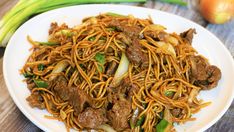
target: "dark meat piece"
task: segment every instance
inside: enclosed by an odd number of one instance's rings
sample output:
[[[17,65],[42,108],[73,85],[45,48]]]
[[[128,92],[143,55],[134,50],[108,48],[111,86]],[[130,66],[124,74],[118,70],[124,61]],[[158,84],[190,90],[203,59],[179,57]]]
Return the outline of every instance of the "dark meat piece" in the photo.
[[[191,59],[192,68],[191,70],[193,78],[197,80],[206,80],[208,78],[208,74],[206,73],[206,69],[207,65],[209,65],[207,61],[203,58],[200,56],[192,56]]]
[[[149,30],[144,32],[144,36],[148,36],[157,40],[158,41],[166,41],[166,40],[169,36],[166,32],[162,31],[160,31],[158,32]]]
[[[55,87],[54,88],[55,92],[62,100],[67,101],[69,99],[70,93],[69,89],[71,89],[66,85],[68,85],[67,83],[67,79],[63,76],[58,76],[57,78],[52,81],[55,83]]]
[[[54,88],[55,92],[62,100],[67,101],[68,99],[69,104],[73,106],[76,113],[79,113],[83,111],[87,107],[92,105],[92,101],[90,97],[90,96],[87,95],[83,90],[78,88],[79,87],[68,87],[67,81],[65,77],[63,76],[58,76],[57,78],[52,81],[57,84],[55,86]]]
[[[130,45],[132,41],[130,41],[132,40],[123,33],[120,33],[115,37],[124,43],[128,45]]]
[[[126,50],[126,54],[131,63],[132,63],[137,66],[141,65],[142,68],[144,68],[148,66],[148,58],[147,54],[143,53],[142,51],[142,47],[139,43],[139,33],[141,32],[142,28],[143,27],[137,26],[131,26],[126,23],[119,23],[121,22],[117,20],[113,20],[108,23],[109,28],[110,27],[115,27],[118,29],[116,30],[122,31],[124,35],[121,36],[121,33],[119,37],[127,44],[129,44],[129,40],[132,44],[127,47]]]
[[[118,98],[120,99],[116,101],[113,106],[112,109],[107,112],[107,118],[109,119],[111,126],[113,126],[114,129],[118,131],[121,131],[127,128],[129,128],[128,119],[130,117],[132,109],[131,108],[131,103],[127,101],[127,100],[123,98]]]
[[[138,85],[134,84],[131,83],[129,78],[127,77],[122,80],[120,85],[116,87],[107,88],[108,93],[107,98],[108,96],[108,101],[111,103],[113,103],[120,99],[121,98],[125,98],[129,100],[130,102],[132,98],[133,94],[134,96],[134,92],[137,93],[140,89]]]
[[[40,92],[35,92],[31,94],[31,95],[26,98],[26,99],[31,107],[33,108],[36,107],[40,109],[44,109],[45,107],[45,106],[42,96],[38,93]]]
[[[114,61],[113,61],[109,63],[106,73],[108,76],[112,76],[115,72],[116,71],[118,66],[116,62]]]
[[[209,65],[207,61],[203,58],[200,56],[194,56],[190,58],[192,66],[191,73],[191,77],[194,82],[194,84],[203,88],[204,89],[209,89],[213,88],[217,86],[218,82],[221,78],[221,72],[219,68],[213,65]]]
[[[140,89],[138,85],[134,84],[131,83],[129,78],[124,78],[123,80],[122,87],[121,85],[122,89],[126,89],[125,92],[126,94],[127,92],[127,98],[131,100],[131,99],[134,94],[134,92],[137,93],[138,93],[138,92]]]
[[[36,87],[36,85],[33,80],[33,79],[30,78],[26,80],[27,86],[29,90],[31,90]]]
[[[75,87],[71,87],[70,89],[69,100],[69,104],[71,104],[74,108],[75,112],[79,113],[83,111],[86,108],[90,106],[92,106],[92,100],[82,89]]]
[[[126,55],[130,62],[137,66],[141,66],[142,68],[146,68],[148,65],[148,55],[142,51],[142,46],[140,45],[138,40],[136,39],[134,39],[132,43],[132,45],[130,45],[130,46],[126,48]]]
[[[87,128],[95,128],[101,125],[106,123],[108,121],[106,117],[106,111],[103,109],[95,109],[88,107],[90,108],[85,109],[85,111],[79,114],[77,120],[80,125]]]
[[[196,30],[194,29],[190,29],[186,31],[181,33],[180,35],[183,39],[183,41],[188,43],[191,44],[192,43],[193,35],[196,34]]]
[[[115,19],[114,19],[108,23],[108,27],[116,27],[118,31],[121,31],[126,35],[132,39],[134,38],[138,38],[139,36],[139,34],[143,28],[139,26],[134,25],[136,26],[129,25],[126,23],[119,23],[121,22]]]

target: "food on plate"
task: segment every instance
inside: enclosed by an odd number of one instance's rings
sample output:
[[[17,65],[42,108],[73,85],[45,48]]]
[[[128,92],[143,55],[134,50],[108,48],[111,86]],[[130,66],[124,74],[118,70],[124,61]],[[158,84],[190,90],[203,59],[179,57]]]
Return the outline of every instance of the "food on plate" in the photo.
[[[32,108],[46,109],[52,116],[45,115],[47,118],[56,119],[65,123],[67,130],[71,128],[78,130],[92,130],[90,129],[109,131],[175,131],[173,127],[173,123],[182,123],[195,120],[192,114],[196,113],[202,108],[210,104],[210,102],[204,102],[196,97],[203,90],[208,90],[216,87],[221,77],[221,72],[219,68],[213,65],[209,64],[208,60],[197,52],[192,46],[193,35],[196,33],[195,29],[190,29],[179,34],[166,32],[166,27],[158,24],[154,24],[151,18],[145,19],[140,19],[130,15],[126,16],[113,13],[106,13],[95,16],[84,18],[81,24],[74,27],[69,27],[65,24],[60,25],[52,22],[49,31],[48,42],[35,41],[28,35],[28,41],[32,44],[31,53],[20,73],[25,76],[28,89],[32,92],[26,100]]]

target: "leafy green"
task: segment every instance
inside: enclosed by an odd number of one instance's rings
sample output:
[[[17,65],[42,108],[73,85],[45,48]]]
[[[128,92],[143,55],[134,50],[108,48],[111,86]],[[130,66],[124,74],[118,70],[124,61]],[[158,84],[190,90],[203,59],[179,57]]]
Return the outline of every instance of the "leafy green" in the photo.
[[[167,120],[163,119],[157,124],[156,128],[156,132],[164,132],[165,130],[169,124],[169,122]]]
[[[37,87],[43,88],[47,88],[49,86],[48,83],[42,80],[38,80],[34,79],[33,80]]]

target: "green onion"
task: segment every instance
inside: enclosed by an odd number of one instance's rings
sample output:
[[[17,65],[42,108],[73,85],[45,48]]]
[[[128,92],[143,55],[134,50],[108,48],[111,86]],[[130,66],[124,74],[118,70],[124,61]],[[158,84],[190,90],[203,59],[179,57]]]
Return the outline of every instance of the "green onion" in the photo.
[[[24,75],[23,76],[26,78],[31,78],[35,75],[34,74],[27,72],[22,74]]]
[[[105,70],[101,67],[104,66],[105,62],[106,64],[105,55],[104,54],[98,53],[97,53],[94,58],[95,58],[95,60],[99,63],[98,68],[99,71],[102,72]]]
[[[137,121],[135,126],[137,127],[138,126],[142,126],[144,122],[145,118],[144,114],[143,117],[142,115],[138,121]]]
[[[107,12],[106,15],[107,15],[115,17],[125,17],[127,16],[123,15],[111,12]]]
[[[8,41],[13,34],[20,25],[21,25],[30,18],[35,15],[43,12],[58,8],[75,5],[79,4],[98,3],[118,2],[144,2],[147,0],[19,0],[19,1],[9,12],[4,15],[0,22],[0,45],[1,47],[5,47]]]
[[[182,0],[160,0],[160,1],[173,4],[177,4],[182,6],[186,6],[188,4]]]
[[[167,91],[163,94],[166,94],[164,95],[170,97],[174,95],[175,92],[173,91]]]
[[[37,80],[35,79],[33,80],[37,87],[42,88],[47,88],[49,86],[48,83],[42,80]]]
[[[117,29],[117,27],[110,27],[106,29],[109,31],[116,31]]]
[[[63,29],[65,30],[61,30],[55,33],[55,35],[64,35],[68,37],[70,37],[76,33],[74,32],[70,31],[72,30]]]
[[[100,40],[106,40],[107,38],[102,36],[101,35]]]
[[[156,132],[165,132],[165,130],[169,124],[169,122],[167,120],[163,119],[158,123],[160,124],[157,124],[156,128]]]
[[[93,36],[87,39],[90,41],[93,41],[97,38],[95,36]]]
[[[59,44],[60,43],[54,42],[41,42],[35,41],[41,45],[54,46]]]
[[[43,64],[39,64],[38,66],[38,70],[41,71],[45,70],[44,69],[44,65]]]
[[[135,128],[135,126],[132,120],[129,120],[130,128],[133,129]]]

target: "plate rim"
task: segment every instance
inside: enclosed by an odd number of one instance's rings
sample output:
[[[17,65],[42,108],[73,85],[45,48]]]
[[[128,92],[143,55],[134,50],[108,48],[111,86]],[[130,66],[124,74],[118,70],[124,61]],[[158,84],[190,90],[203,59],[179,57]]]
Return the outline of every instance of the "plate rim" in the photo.
[[[7,60],[6,58],[10,51],[9,50],[8,45],[11,44],[13,40],[12,39],[15,35],[17,31],[21,29],[25,24],[29,23],[35,19],[39,17],[43,17],[45,15],[49,13],[55,12],[59,12],[59,10],[66,10],[70,8],[78,8],[84,6],[91,7],[100,6],[98,7],[107,6],[127,7],[131,8],[140,9],[156,12],[158,12],[164,14],[171,15],[175,17],[177,17],[185,21],[193,24],[204,30],[206,30],[209,35],[216,39],[217,42],[220,43],[226,53],[227,51],[228,58],[231,62],[232,66],[230,66],[234,68],[234,61],[230,52],[220,39],[216,37],[213,33],[208,30],[200,25],[190,20],[178,15],[163,11],[156,9],[149,8],[145,7],[140,7],[131,5],[115,4],[85,4],[81,5],[77,5],[60,8],[48,11],[40,14],[28,20],[20,26],[12,36],[8,43],[8,44],[5,49],[4,55],[3,58],[3,72],[4,80],[6,84],[7,89],[10,94],[10,95],[14,102],[23,114],[34,124],[41,129],[45,131],[50,131],[49,129],[40,123],[40,121],[39,121],[33,117],[26,110],[17,99],[12,88],[11,89],[10,84],[8,80],[7,68],[6,64]],[[216,123],[225,113],[231,105],[232,102],[234,97],[234,90],[233,90],[231,96],[225,106],[218,115],[214,118],[207,124],[200,129],[199,131],[204,131],[206,130]],[[234,88],[234,86],[231,87]]]

